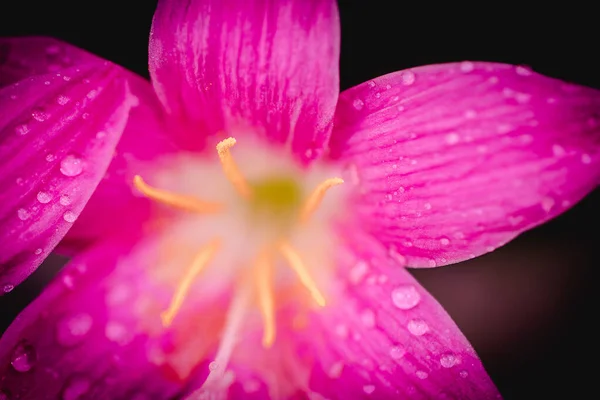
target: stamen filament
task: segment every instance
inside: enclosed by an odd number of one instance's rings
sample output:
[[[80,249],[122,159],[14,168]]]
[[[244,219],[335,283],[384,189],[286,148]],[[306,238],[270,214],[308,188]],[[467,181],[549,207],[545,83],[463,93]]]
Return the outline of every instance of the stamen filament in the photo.
[[[343,179],[336,177],[327,179],[318,185],[310,195],[305,202],[302,208],[300,215],[300,222],[303,223],[307,222],[323,200],[325,193],[332,187],[344,183]]]
[[[222,209],[222,205],[217,203],[208,202],[189,196],[181,195],[155,188],[147,184],[140,175],[135,175],[133,182],[135,187],[145,196],[151,199],[170,206],[188,211],[200,213],[216,213]]]
[[[252,192],[249,185],[240,171],[231,154],[230,149],[232,147],[236,144],[236,140],[232,136],[216,144],[216,148],[225,174],[227,178],[242,197],[249,198]]]
[[[220,240],[214,239],[200,249],[187,272],[178,286],[167,310],[161,313],[162,326],[169,327],[180,308],[193,282],[198,275],[214,257],[220,246]]]
[[[325,299],[323,295],[317,287],[316,283],[310,275],[300,256],[297,251],[286,242],[284,241],[279,244],[279,249],[283,257],[285,258],[289,265],[296,274],[303,285],[310,293],[312,297],[318,305],[322,307],[325,306]]]
[[[259,256],[256,265],[256,279],[257,291],[259,298],[259,306],[264,322],[264,329],[262,341],[263,347],[267,348],[271,347],[275,339],[276,330],[275,326],[275,311],[272,277],[273,279],[273,266],[271,256],[267,251],[263,251]]]

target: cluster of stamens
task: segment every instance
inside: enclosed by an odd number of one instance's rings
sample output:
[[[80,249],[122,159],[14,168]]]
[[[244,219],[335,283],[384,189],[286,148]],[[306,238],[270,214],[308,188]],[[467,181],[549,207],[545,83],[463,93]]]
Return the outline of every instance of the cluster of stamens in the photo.
[[[281,257],[295,274],[300,282],[319,306],[325,306],[325,298],[299,253],[291,244],[286,237],[282,236],[264,245],[257,254],[252,267],[253,283],[264,325],[262,343],[264,347],[270,347],[274,342],[276,333],[275,314],[274,270],[276,257]],[[170,326],[184,302],[193,283],[215,257],[221,246],[221,238],[214,238],[198,250],[191,264],[180,281],[167,309],[161,313],[162,324],[166,327]],[[190,212],[204,214],[214,214],[226,211],[223,204],[201,200],[195,197],[182,195],[152,187],[145,182],[140,176],[136,175],[133,181],[134,185],[143,195],[166,205]],[[225,176],[242,199],[251,205],[256,195],[252,185],[246,180],[234,160],[230,150],[237,141],[230,137],[218,143],[216,148]],[[328,189],[344,182],[339,178],[329,178],[320,183],[300,205],[298,212],[295,216],[299,224],[305,224],[319,206]]]

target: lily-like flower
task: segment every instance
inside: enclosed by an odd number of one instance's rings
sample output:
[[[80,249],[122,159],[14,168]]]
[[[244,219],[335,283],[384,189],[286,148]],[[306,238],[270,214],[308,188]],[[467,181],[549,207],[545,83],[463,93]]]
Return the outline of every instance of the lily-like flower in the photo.
[[[245,1],[239,0],[161,0],[150,33],[150,83],[121,68],[67,44],[43,37],[0,40],[0,177],[2,184],[0,247],[0,284],[6,293],[30,274],[53,249],[75,255],[58,278],[17,318],[0,340],[0,398],[125,399],[311,398],[344,399],[495,399],[501,397],[471,346],[441,306],[410,276],[405,267],[433,267],[454,263],[489,252],[523,232],[565,211],[598,185],[600,174],[600,92],[539,75],[526,68],[500,64],[469,62],[427,66],[391,73],[338,94],[339,20],[334,0]]]

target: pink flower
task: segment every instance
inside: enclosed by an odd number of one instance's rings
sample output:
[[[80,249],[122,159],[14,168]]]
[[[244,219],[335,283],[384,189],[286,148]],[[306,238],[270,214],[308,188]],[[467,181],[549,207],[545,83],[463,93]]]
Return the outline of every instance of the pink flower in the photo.
[[[471,346],[444,310],[403,268],[444,266],[489,252],[530,228],[560,214],[596,187],[600,176],[600,92],[538,75],[524,67],[474,62],[427,66],[389,74],[338,94],[339,23],[335,2],[326,0],[247,1],[243,0],[195,0],[183,7],[176,0],[162,0],[155,14],[150,39],[151,84],[123,69],[69,45],[45,37],[0,40],[1,174],[2,180],[0,286],[9,291],[31,273],[53,249],[76,255],[58,278],[15,321],[0,340],[0,397],[77,399],[326,398],[421,398],[492,399],[500,397]]]

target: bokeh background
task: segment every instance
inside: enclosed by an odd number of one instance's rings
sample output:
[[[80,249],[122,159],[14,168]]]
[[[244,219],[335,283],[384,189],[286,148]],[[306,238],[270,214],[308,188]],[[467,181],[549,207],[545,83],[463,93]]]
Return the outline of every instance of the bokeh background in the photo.
[[[413,273],[451,314],[478,352],[491,376],[506,399],[535,399],[550,398],[581,399],[596,398],[597,392],[598,338],[595,277],[599,261],[600,192],[598,190],[561,217],[522,235],[506,246],[485,256],[456,265],[429,270],[418,270]],[[575,2],[532,8],[525,2],[480,2],[478,6],[457,3],[441,6],[437,3],[410,1],[341,1],[339,5],[342,28],[341,85],[344,89],[379,75],[419,65],[466,60],[479,60],[528,65],[540,73],[600,89],[600,57],[598,53],[598,33],[592,4],[584,8]],[[156,1],[110,0],[92,0],[75,3],[65,1],[3,0],[0,4],[0,36],[47,35],[62,39],[147,76],[147,41]],[[42,267],[22,285],[0,299],[0,332],[4,331],[17,314],[39,293],[60,267],[62,259],[55,259]]]

